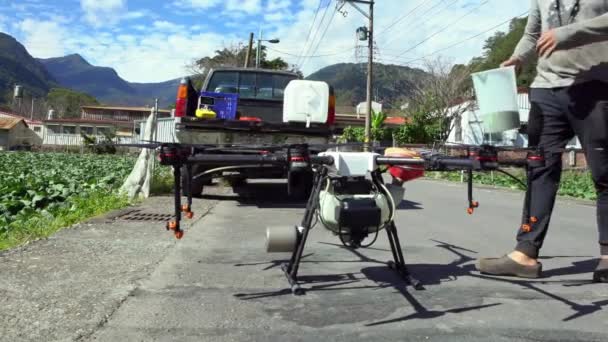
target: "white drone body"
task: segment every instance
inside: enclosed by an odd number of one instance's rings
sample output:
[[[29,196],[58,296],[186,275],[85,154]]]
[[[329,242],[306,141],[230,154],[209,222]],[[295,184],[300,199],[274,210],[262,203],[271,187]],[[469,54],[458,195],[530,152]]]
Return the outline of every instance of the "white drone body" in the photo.
[[[404,187],[398,185],[390,184],[383,185],[384,189],[377,189],[377,192],[365,194],[336,194],[333,187],[328,183],[325,188],[320,192],[319,201],[319,217],[322,224],[329,230],[337,234],[340,233],[340,219],[339,215],[342,202],[346,199],[369,199],[374,201],[376,205],[381,211],[381,225],[369,228],[372,233],[382,229],[384,225],[392,221],[394,211],[404,198]],[[376,158],[381,155],[371,152],[340,152],[328,151],[319,153],[319,156],[330,156],[334,158],[334,163],[333,167],[336,175],[342,177],[366,177],[372,172],[377,170]]]

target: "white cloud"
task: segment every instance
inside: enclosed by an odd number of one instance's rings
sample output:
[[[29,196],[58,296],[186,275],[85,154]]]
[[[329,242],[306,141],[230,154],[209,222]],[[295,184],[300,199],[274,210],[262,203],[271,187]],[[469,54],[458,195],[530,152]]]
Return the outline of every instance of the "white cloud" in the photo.
[[[235,11],[241,11],[246,13],[250,15],[256,14],[260,12],[262,7],[262,0],[228,0],[226,3],[226,11],[230,12]]]
[[[422,43],[425,39],[473,9],[481,3],[467,0],[450,0],[426,2],[405,2],[401,0],[386,0],[375,4],[375,38],[381,62],[400,64],[441,49],[486,30],[499,23],[520,14],[528,9],[529,0],[491,1],[451,26]],[[312,30],[310,41],[316,35],[314,46],[304,45],[316,10],[319,4],[318,0],[303,0],[299,11],[293,15],[293,21],[286,25],[274,25],[266,23],[265,36],[275,36],[281,39],[281,43],[271,48],[299,56],[306,46],[308,54],[320,55],[339,53],[335,55],[307,59],[302,72],[307,75],[327,65],[343,62],[366,62],[366,48],[361,48],[362,53],[358,59],[354,51],[355,43],[365,46],[366,42],[357,42],[355,35],[356,28],[367,24],[367,19],[347,3],[341,10],[348,12],[346,17],[339,13],[334,16],[331,24],[317,50],[315,48],[327,25],[335,7],[335,2],[329,2],[324,22],[319,24],[326,9],[321,9]],[[498,30],[508,30],[508,23],[477,38],[445,51],[438,55],[453,57],[454,62],[463,63],[480,54],[484,40]],[[269,58],[281,57],[290,63],[302,62],[296,57],[269,51]],[[412,13],[401,20],[388,30],[383,29],[410,12]],[[425,4],[413,12],[411,11],[421,3]],[[278,15],[267,19],[279,19]],[[411,49],[408,53],[401,55],[404,51]]]
[[[84,12],[86,21],[95,27],[101,27],[109,24],[112,25],[123,19],[123,15],[126,11],[126,0],[80,0],[81,7]]]
[[[275,11],[289,8],[290,4],[290,0],[268,0],[268,2],[266,6],[266,10],[269,11]]]
[[[185,66],[197,58],[211,54],[222,45],[224,41],[230,41],[235,38],[219,34],[209,33],[192,35],[154,33],[138,37],[136,43],[129,38],[124,37],[115,41],[101,53],[91,49],[89,55],[94,56],[94,64],[113,67],[121,77],[133,82],[158,82],[176,78],[190,74]]]
[[[237,17],[241,17],[245,15],[254,15],[260,13],[262,8],[262,0],[176,0],[172,3],[177,7],[182,7],[176,12],[180,12],[187,8],[200,12],[207,9],[216,8],[221,9],[221,16]]]
[[[173,4],[177,7],[189,7],[197,9],[206,9],[214,7],[222,2],[222,0],[176,0]]]
[[[145,17],[151,15],[146,11],[132,11],[125,13],[122,17],[122,18],[127,19],[137,19]]]
[[[64,39],[66,35],[64,29],[55,22],[49,21],[41,21],[30,19],[25,19],[18,24],[19,29],[23,32],[24,39],[22,42],[30,54],[36,57],[44,58],[61,56],[65,55]]]
[[[159,21],[154,21],[153,23],[153,27],[158,30],[160,31],[167,32],[177,32],[183,29],[183,25],[181,25],[169,22],[170,21],[161,20]]]
[[[60,56],[70,53],[80,53],[93,64],[115,68],[121,77],[133,82],[159,82],[189,74],[185,65],[196,58],[212,54],[225,45],[247,41],[249,31],[257,34],[260,25],[264,32],[264,38],[279,38],[281,43],[269,45],[268,58],[281,57],[291,64],[303,61],[297,57],[277,52],[282,51],[296,56],[302,53],[326,56],[307,59],[302,72],[307,75],[329,64],[359,61],[365,62],[365,47],[359,59],[355,58],[355,44],[365,45],[355,39],[355,28],[365,25],[367,21],[360,13],[348,5],[343,8],[349,15],[336,14],[322,41],[315,48],[334,10],[335,1],[323,0],[329,4],[324,23],[319,24],[325,8],[319,12],[310,38],[316,34],[315,45],[305,44],[319,0],[241,0],[173,0],[173,7],[179,2],[183,7],[175,10],[177,16],[172,16],[170,11],[138,8],[128,12],[126,0],[80,0],[87,22],[91,22],[97,30],[77,25],[69,21],[71,15],[38,17],[34,19],[14,20],[0,17],[0,30],[6,29],[21,40],[33,56],[40,57]],[[453,44],[478,33],[527,10],[529,0],[493,1],[404,54],[402,53],[469,11],[480,3],[467,0],[437,0],[428,2],[389,30],[384,30],[387,26],[408,13],[423,1],[384,0],[376,2],[376,36],[380,62],[402,64]],[[484,40],[494,33],[490,32],[441,53],[454,58],[454,62],[466,62],[473,56],[480,55]],[[214,21],[200,20],[200,12],[207,13],[212,9],[221,20],[221,26]],[[143,18],[147,21],[110,26],[119,20]],[[509,25],[502,25],[499,30],[507,30]],[[119,33],[112,32],[117,28],[121,29]]]

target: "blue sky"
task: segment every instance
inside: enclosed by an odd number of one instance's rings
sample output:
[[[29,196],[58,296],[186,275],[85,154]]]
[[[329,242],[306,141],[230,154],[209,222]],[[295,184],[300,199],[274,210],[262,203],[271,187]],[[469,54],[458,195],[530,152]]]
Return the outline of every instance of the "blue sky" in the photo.
[[[246,43],[250,32],[254,32],[256,40],[261,28],[264,39],[277,38],[282,42],[269,46],[269,57],[281,57],[291,64],[298,65],[306,75],[330,64],[344,62],[363,62],[366,58],[363,43],[356,40],[355,29],[368,23],[366,18],[348,3],[336,12],[337,0],[84,0],[28,0],[14,1],[0,0],[0,30],[17,38],[33,56],[43,58],[79,53],[94,65],[113,67],[125,80],[136,82],[157,82],[180,77],[189,73],[187,65],[197,58],[213,54],[214,50]],[[507,30],[507,23],[474,39],[463,41],[527,11],[529,0],[375,0],[376,57],[379,62],[423,67],[424,58],[441,56],[455,63],[462,63],[481,53],[483,41],[496,30]]]

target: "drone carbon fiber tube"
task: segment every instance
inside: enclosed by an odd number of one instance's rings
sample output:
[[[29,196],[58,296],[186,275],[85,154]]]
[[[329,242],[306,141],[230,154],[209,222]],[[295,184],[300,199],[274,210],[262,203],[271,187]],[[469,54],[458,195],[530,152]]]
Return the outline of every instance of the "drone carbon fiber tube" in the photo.
[[[445,167],[464,168],[466,169],[474,167],[476,161],[471,159],[455,158],[451,158],[447,157],[443,158],[434,158],[426,159],[412,158],[390,157],[376,157],[376,163],[380,165],[391,165],[395,166],[412,165],[426,165],[430,164],[432,166]]]
[[[376,159],[376,163],[380,165],[393,165],[397,166],[402,165],[425,165],[428,161],[424,159],[415,158],[393,157],[377,157]]]
[[[244,154],[240,155],[236,154],[232,154],[228,155],[224,154],[203,154],[192,156],[187,159],[187,163],[207,164],[225,166],[244,164],[269,165],[282,165],[288,163],[287,156],[285,155],[261,154],[262,155]],[[334,161],[331,156],[311,156],[310,159],[312,164],[320,164],[331,165]]]
[[[241,155],[233,154],[235,155],[217,154],[202,154],[189,157],[187,161],[189,163],[219,165],[223,165],[227,166],[239,164],[264,164],[279,165],[287,163],[286,156],[268,155]]]

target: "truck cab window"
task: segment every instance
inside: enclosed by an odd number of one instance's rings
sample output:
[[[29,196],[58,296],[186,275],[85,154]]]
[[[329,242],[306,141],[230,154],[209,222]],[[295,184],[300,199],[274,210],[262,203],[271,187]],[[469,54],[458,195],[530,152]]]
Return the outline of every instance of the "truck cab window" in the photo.
[[[239,87],[238,92],[240,98],[256,98],[256,74],[254,73],[245,72],[240,74]]]
[[[257,85],[258,89],[257,98],[264,99],[273,99],[273,75],[267,74],[259,74],[258,76]]]
[[[211,78],[207,87],[208,91],[224,93],[238,93],[238,72],[214,72],[212,78]]]
[[[296,79],[295,77],[276,75],[274,75],[273,78],[273,98],[278,100],[282,100],[284,97],[284,91],[287,86],[289,82]]]

